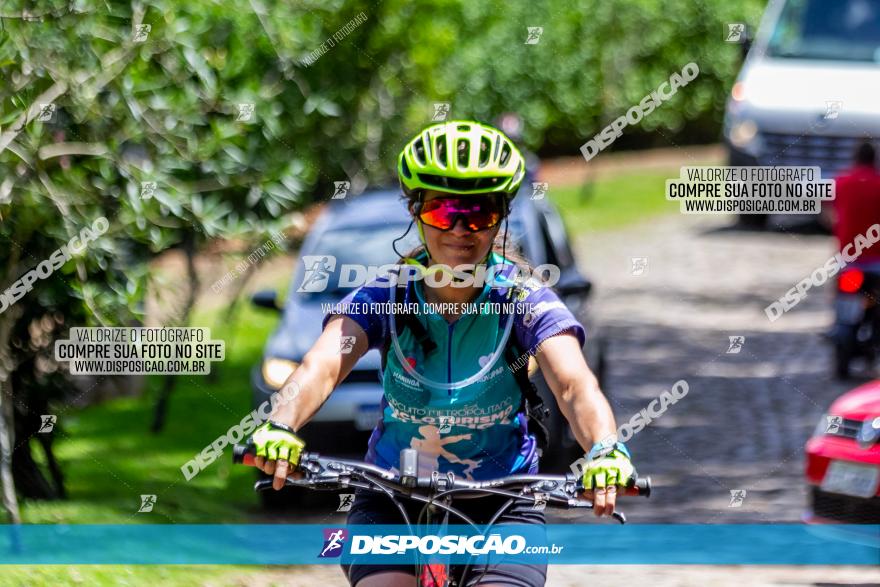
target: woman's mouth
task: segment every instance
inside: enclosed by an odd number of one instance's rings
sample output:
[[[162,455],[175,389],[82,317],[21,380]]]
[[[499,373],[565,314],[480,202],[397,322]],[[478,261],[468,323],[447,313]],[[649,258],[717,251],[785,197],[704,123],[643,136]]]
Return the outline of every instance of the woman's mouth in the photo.
[[[444,246],[456,252],[464,253],[469,252],[474,248],[474,245],[454,244],[445,244]]]

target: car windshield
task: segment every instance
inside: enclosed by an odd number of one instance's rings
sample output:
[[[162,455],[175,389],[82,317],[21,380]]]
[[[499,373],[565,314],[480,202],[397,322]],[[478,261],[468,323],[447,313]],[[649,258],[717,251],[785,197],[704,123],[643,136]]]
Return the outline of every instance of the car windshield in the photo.
[[[349,292],[354,286],[344,285],[353,281],[359,276],[352,270],[347,270],[340,286],[341,268],[346,265],[360,265],[377,268],[383,265],[395,263],[398,259],[392,247],[392,242],[406,231],[407,225],[391,225],[355,227],[340,229],[332,229],[324,232],[311,250],[303,255],[307,271],[304,278],[314,280],[313,273],[322,276],[326,274],[321,268],[330,269],[326,281],[320,276],[321,283],[314,286],[303,283],[303,277],[298,278],[303,291],[297,290],[298,295],[303,295],[307,297],[338,298]],[[420,244],[417,230],[414,226],[404,239],[396,244],[397,250],[404,255]],[[507,247],[515,246],[524,237],[524,227],[517,219],[510,219]],[[335,256],[335,263],[331,261]]]
[[[769,57],[880,62],[880,0],[788,0],[772,34],[767,51]]]

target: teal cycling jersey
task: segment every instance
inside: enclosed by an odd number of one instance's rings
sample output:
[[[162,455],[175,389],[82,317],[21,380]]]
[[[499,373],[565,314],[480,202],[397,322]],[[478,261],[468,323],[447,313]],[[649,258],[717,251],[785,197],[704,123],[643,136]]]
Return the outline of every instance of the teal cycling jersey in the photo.
[[[492,286],[489,282],[456,320],[449,322],[425,301],[423,280],[410,281],[405,287],[394,287],[392,277],[384,276],[348,294],[324,320],[324,326],[333,314],[346,314],[364,329],[370,349],[380,349],[395,330],[400,352],[391,345],[383,375],[382,416],[371,435],[365,461],[397,470],[401,448],[418,449],[421,476],[435,471],[450,472],[468,479],[490,479],[515,473],[537,471],[536,439],[528,433],[526,416],[521,411],[522,393],[503,355],[504,334],[510,320],[510,335],[518,348],[533,354],[546,338],[567,332],[576,336],[582,347],[586,331],[552,290],[531,279],[515,288]],[[401,329],[401,316],[394,315],[394,330],[388,310],[404,309],[423,326],[434,346],[427,354],[411,329]],[[488,265],[503,264],[497,274],[507,277],[515,275],[515,265],[492,252]]]

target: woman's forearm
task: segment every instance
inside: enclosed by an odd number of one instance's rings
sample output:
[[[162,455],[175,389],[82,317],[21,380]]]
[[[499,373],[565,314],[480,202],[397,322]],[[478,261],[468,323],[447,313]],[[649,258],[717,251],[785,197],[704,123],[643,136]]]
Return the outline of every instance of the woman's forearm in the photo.
[[[332,392],[336,383],[329,369],[324,366],[325,361],[316,361],[309,353],[304,357],[303,362],[299,365],[280,389],[277,395],[278,399],[274,404],[270,419],[290,426],[297,432],[314,416]]]
[[[367,338],[360,326],[347,316],[334,316],[327,324],[318,340],[305,355],[301,363],[280,389],[279,398],[273,405],[271,419],[290,426],[297,432],[311,420],[336,387],[351,371],[357,362],[367,350]],[[349,353],[340,353],[340,340],[344,337],[355,337],[354,349]]]
[[[593,444],[611,438],[616,442],[616,423],[611,409],[595,378],[591,373],[589,377],[584,377],[572,382],[561,395],[560,408],[571,428],[575,437],[585,452],[589,451]]]

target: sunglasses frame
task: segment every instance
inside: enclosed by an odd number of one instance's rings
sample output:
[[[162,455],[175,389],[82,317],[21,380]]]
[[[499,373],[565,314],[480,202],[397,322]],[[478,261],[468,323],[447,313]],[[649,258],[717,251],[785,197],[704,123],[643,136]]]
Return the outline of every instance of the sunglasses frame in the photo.
[[[416,214],[419,220],[424,224],[442,232],[447,232],[452,230],[461,218],[465,229],[469,232],[474,233],[493,228],[499,225],[505,219],[508,214],[508,204],[506,196],[503,192],[495,192],[484,194],[475,194],[471,195],[463,194],[450,194],[434,198],[430,201],[446,199],[472,199],[480,197],[493,198],[500,209],[500,215],[498,221],[491,225],[474,230],[470,229],[467,222],[467,216],[463,213],[456,214],[453,218],[451,226],[445,229],[429,223],[422,216],[425,203],[424,198],[424,192],[421,192],[416,208]]]

